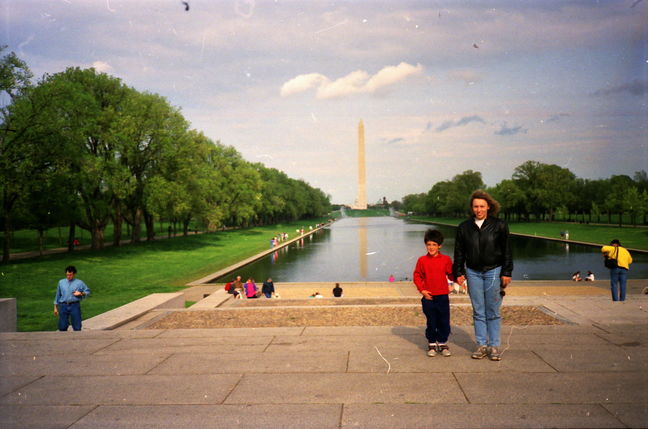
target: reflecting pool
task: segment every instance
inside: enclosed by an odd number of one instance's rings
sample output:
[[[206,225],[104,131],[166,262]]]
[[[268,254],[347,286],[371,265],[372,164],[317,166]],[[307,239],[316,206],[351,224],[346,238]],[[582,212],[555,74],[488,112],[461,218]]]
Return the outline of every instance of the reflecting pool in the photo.
[[[238,274],[244,278],[253,277],[258,283],[271,276],[275,282],[344,281],[387,281],[392,274],[396,280],[411,279],[414,266],[418,257],[426,253],[423,237],[427,228],[437,228],[446,236],[440,252],[453,256],[455,228],[450,227],[413,223],[390,217],[353,218],[347,217],[266,257],[248,265],[233,273],[215,281],[220,282],[229,280],[232,275]],[[515,268],[512,277],[518,280],[570,280],[572,272],[581,271],[582,278],[591,269],[599,280],[609,278],[608,270],[604,268],[600,248],[513,236],[512,241]],[[633,254],[634,262],[631,266],[630,278],[648,278],[648,254]]]

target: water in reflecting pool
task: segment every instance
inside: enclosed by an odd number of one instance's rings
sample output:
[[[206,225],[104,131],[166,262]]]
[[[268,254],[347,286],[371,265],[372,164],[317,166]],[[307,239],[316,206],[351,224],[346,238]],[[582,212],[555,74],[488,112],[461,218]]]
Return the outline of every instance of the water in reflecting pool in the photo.
[[[410,279],[417,258],[426,252],[423,240],[424,231],[431,227],[441,229],[446,239],[440,251],[453,257],[455,228],[412,223],[389,217],[372,217],[368,218],[343,218],[329,227],[284,248],[237,271],[243,278],[252,277],[260,282],[269,277],[278,282],[341,281],[387,281],[392,273],[397,280]],[[598,279],[609,278],[608,271],[603,266],[600,248],[519,237],[512,237],[514,264],[513,278],[519,280],[569,280],[573,272],[580,270],[583,278],[589,269],[593,271]],[[648,278],[648,254],[633,254],[634,262],[631,267],[630,278]],[[214,281],[227,281],[232,275]]]

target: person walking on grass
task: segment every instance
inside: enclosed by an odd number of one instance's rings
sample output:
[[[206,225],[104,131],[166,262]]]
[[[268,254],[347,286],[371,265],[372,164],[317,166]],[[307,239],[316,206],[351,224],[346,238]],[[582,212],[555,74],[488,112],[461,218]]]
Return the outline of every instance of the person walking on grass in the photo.
[[[413,280],[422,297],[422,310],[427,320],[425,333],[428,343],[428,356],[433,357],[438,353],[446,357],[451,356],[447,341],[451,332],[450,323],[450,315],[448,278],[454,279],[452,272],[452,262],[449,256],[440,253],[440,248],[445,238],[439,230],[429,229],[425,232],[424,239],[427,253],[418,259],[413,274]]]
[[[59,281],[57,287],[54,303],[54,315],[59,317],[58,326],[59,331],[67,331],[71,321],[71,323],[74,331],[81,331],[82,327],[82,319],[80,305],[81,300],[90,294],[90,290],[86,284],[81,280],[75,278],[77,271],[74,266],[68,266],[65,270],[66,278]]]
[[[455,242],[453,270],[457,283],[461,284],[467,279],[468,291],[473,309],[474,328],[477,346],[471,357],[475,359],[481,359],[487,356],[492,360],[497,361],[501,360],[500,341],[500,328],[501,324],[500,309],[505,289],[511,281],[513,263],[508,226],[505,221],[495,217],[499,210],[499,203],[487,193],[479,189],[471,195],[470,204],[472,215],[469,219],[461,223],[457,229]]]
[[[611,290],[612,300],[615,301],[625,301],[626,295],[626,290],[627,278],[629,267],[632,262],[632,258],[628,250],[621,246],[619,239],[615,239],[610,242],[610,245],[601,247],[601,250],[605,257],[611,262],[611,266],[606,264],[610,271]]]

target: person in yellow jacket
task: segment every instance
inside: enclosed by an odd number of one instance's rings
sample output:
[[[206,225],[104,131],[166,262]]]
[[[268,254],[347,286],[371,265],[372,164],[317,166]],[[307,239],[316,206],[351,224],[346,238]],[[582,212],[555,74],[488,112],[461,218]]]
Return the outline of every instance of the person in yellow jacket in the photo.
[[[611,268],[610,269],[611,292],[613,301],[625,301],[626,293],[627,274],[631,263],[632,263],[632,258],[629,251],[621,246],[619,239],[615,239],[610,242],[610,245],[604,246],[601,249],[602,253],[608,258],[616,260],[617,267]]]

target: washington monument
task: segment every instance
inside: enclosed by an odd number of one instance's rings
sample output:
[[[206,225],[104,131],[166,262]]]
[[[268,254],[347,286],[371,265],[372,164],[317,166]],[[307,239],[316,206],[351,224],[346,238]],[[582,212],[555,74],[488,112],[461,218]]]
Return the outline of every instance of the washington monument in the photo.
[[[353,209],[367,210],[366,185],[365,153],[364,125],[361,119],[358,126],[358,195]]]

